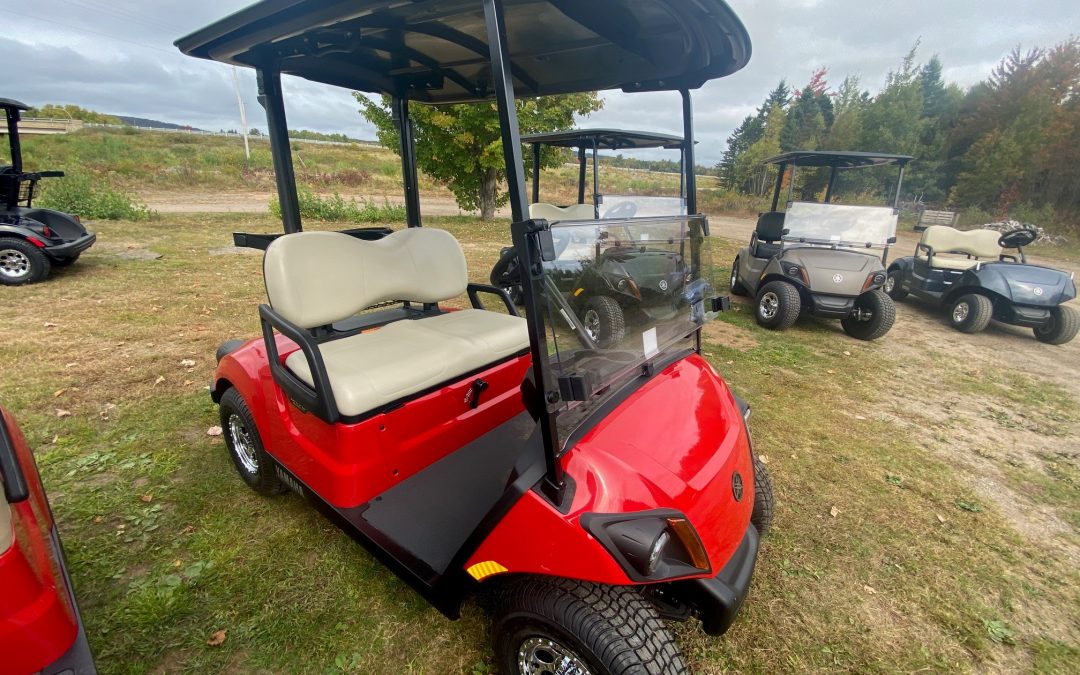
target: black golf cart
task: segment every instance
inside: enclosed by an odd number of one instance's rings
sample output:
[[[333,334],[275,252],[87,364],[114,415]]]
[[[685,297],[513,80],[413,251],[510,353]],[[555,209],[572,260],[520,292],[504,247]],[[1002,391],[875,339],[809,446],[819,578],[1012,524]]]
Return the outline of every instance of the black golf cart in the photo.
[[[889,267],[885,290],[895,300],[903,300],[910,294],[948,310],[951,325],[962,332],[973,333],[984,330],[992,319],[1009,324],[1032,328],[1036,338],[1045,343],[1059,345],[1071,341],[1080,330],[1080,312],[1064,303],[1076,297],[1074,274],[1027,263],[1024,247],[1035,241],[1038,232],[1030,228],[1020,228],[1003,234],[990,230],[961,231],[947,226],[934,225],[924,229],[914,255],[897,259]],[[1017,249],[1015,254],[1005,253],[1004,249]]]
[[[856,339],[871,340],[885,336],[895,321],[895,308],[890,297],[880,289],[886,281],[885,263],[891,243],[895,243],[899,198],[904,168],[912,157],[875,153],[827,151],[792,151],[764,160],[765,165],[778,165],[771,210],[760,215],[749,245],[739,252],[731,268],[730,289],[735,295],[756,295],[756,322],[767,328],[782,330],[793,325],[802,312],[818,317],[840,319],[845,332]],[[892,206],[849,205],[836,202],[838,183],[855,169],[899,166]],[[800,168],[810,168],[822,174],[820,184],[811,180],[800,188],[804,199],[794,199]],[[788,182],[788,197],[785,212],[777,211],[786,178]],[[860,192],[868,188],[882,190],[885,186],[863,183]],[[824,193],[821,202],[812,201],[821,189]]]
[[[530,217],[515,98],[606,89],[680,91],[688,166],[693,166],[691,89],[740,70],[750,58],[750,39],[736,16],[722,0],[421,0],[410,2],[307,0],[266,0],[177,41],[184,54],[255,68],[266,113],[285,233],[267,244],[263,272],[269,303],[259,307],[263,336],[222,345],[211,394],[219,409],[228,451],[243,481],[264,495],[290,489],[302,495],[451,619],[469,592],[490,588],[497,596],[493,634],[498,669],[517,674],[685,673],[685,665],[662,619],[699,619],[710,636],[726,632],[746,598],[762,533],[771,519],[772,495],[765,466],[753,456],[746,421],[749,412],[700,353],[700,330],[709,313],[724,304],[711,294],[708,223],[696,210],[692,173],[687,176],[687,216],[554,222]],[[281,87],[281,74],[389,96],[399,128],[408,226],[370,241],[336,232],[302,232]],[[523,319],[502,289],[468,282],[465,255],[453,235],[421,226],[410,105],[493,101],[498,111],[513,222],[509,230],[522,274]],[[627,315],[626,339],[608,349],[592,343],[556,280],[571,265],[585,266],[628,241],[626,233],[683,257],[685,300],[666,315]],[[446,302],[467,294],[470,307],[454,310]],[[494,296],[499,311],[484,308],[480,295]]]
[[[43,178],[60,178],[65,174],[61,171],[25,172],[23,168],[20,138],[18,127],[21,112],[29,107],[15,100],[0,98],[0,108],[6,118],[11,165],[0,165],[0,284],[16,285],[41,281],[48,277],[53,267],[65,267],[75,262],[81,253],[94,243],[96,236],[86,230],[78,217],[57,211],[32,207],[37,182]]]

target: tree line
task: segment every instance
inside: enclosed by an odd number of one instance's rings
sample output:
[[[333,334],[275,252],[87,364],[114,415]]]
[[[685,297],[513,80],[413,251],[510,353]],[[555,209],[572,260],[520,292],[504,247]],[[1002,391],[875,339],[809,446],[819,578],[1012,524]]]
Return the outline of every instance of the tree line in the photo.
[[[771,189],[772,179],[760,163],[768,157],[790,150],[854,150],[903,154],[915,157],[905,177],[902,199],[936,207],[980,209],[996,217],[1035,213],[1044,225],[1080,226],[1080,39],[1072,38],[1052,47],[1011,51],[985,80],[965,90],[957,84],[944,82],[942,61],[935,55],[924,63],[917,63],[918,43],[888,76],[882,89],[874,95],[862,87],[858,75],[849,75],[832,91],[824,68],[817,71],[803,88],[794,90],[783,80],[768,95],[754,114],[746,117],[728,139],[728,147],[717,169],[725,187],[745,193],[763,195]],[[862,186],[864,190],[881,192],[884,188],[872,182]],[[798,185],[804,192],[821,186]]]

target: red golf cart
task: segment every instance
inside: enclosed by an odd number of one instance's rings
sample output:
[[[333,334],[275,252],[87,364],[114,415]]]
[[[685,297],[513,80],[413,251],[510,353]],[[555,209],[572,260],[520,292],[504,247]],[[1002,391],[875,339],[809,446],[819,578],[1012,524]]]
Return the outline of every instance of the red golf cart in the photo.
[[[2,480],[4,501],[0,506],[0,671],[7,675],[93,675],[96,671],[87,642],[53,518],[33,457],[20,430],[11,416],[0,406],[0,476]]]
[[[753,456],[746,421],[748,411],[700,354],[700,328],[728,299],[715,296],[706,217],[698,214],[692,172],[687,172],[687,216],[551,222],[529,217],[515,98],[604,89],[681,91],[686,162],[693,167],[692,89],[742,68],[750,56],[750,41],[736,15],[721,0],[428,0],[406,3],[266,0],[177,41],[188,55],[255,68],[267,117],[285,233],[265,245],[264,276],[269,303],[259,306],[262,337],[222,344],[212,390],[232,458],[244,482],[265,495],[291,489],[304,497],[452,619],[469,593],[490,588],[499,594],[493,631],[498,667],[508,673],[683,673],[686,668],[662,619],[699,619],[709,635],[726,632],[747,595],[760,537],[771,519],[772,494],[764,468]],[[391,97],[400,133],[408,227],[392,232],[302,232],[281,90],[281,73]],[[445,104],[494,100],[499,112],[525,318],[501,288],[469,282],[462,248],[449,233],[421,226],[410,103]],[[622,339],[598,346],[559,286],[614,250],[661,251],[674,276],[638,290],[648,311],[627,311]],[[456,310],[447,302],[465,294],[471,306]]]

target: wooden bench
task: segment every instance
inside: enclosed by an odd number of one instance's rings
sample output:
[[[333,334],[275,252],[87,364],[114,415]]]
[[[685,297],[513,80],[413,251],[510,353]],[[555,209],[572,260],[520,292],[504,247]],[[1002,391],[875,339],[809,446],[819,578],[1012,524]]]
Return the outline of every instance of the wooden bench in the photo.
[[[923,232],[928,226],[935,225],[941,225],[951,227],[955,227],[958,218],[958,214],[954,212],[948,211],[925,210],[920,214],[920,218],[913,228],[917,232]]]

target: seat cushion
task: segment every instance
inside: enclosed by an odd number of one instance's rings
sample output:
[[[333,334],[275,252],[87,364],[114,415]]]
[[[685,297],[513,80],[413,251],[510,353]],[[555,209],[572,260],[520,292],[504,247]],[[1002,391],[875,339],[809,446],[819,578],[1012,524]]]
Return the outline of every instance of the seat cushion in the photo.
[[[757,240],[752,248],[751,253],[754,257],[769,259],[779,254],[782,250],[782,244],[776,244],[764,242],[765,241]]]
[[[466,309],[420,320],[424,328],[439,332],[445,336],[464,339],[483,349],[489,360],[499,359],[529,348],[529,342],[526,321],[522,318],[491,311],[472,309]]]
[[[974,268],[980,261],[972,258],[953,256],[945,254],[935,254],[933,258],[933,267],[938,269],[963,270]],[[926,263],[928,259],[924,252],[919,252],[918,259]]]

